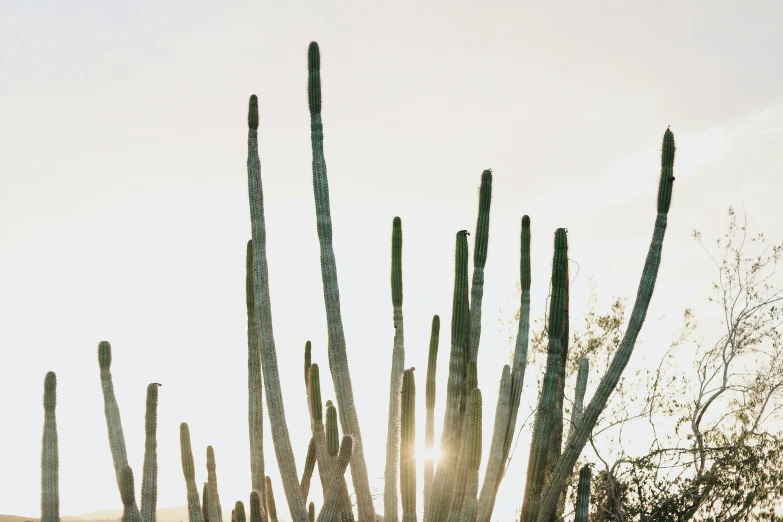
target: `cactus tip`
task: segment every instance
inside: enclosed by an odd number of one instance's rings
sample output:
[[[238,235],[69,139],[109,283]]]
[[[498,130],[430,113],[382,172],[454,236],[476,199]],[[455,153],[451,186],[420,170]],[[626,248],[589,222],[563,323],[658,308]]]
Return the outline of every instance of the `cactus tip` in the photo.
[[[46,375],[45,379],[44,394],[44,406],[46,410],[54,410],[56,406],[56,375],[54,371],[49,371]]]
[[[529,228],[530,226],[530,219],[528,215],[524,215],[522,218],[522,227],[525,228]]]
[[[109,369],[112,361],[111,346],[108,341],[101,341],[98,346],[99,364],[101,369]]]
[[[258,97],[254,94],[250,96],[249,104],[248,117],[248,124],[249,128],[253,130],[257,130],[259,125],[258,104]]]

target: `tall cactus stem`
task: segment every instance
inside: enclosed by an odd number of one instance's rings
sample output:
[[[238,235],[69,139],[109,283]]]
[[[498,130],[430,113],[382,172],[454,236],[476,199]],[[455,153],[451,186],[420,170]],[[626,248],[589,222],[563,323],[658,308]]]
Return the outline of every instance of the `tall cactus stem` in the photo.
[[[405,363],[402,303],[403,299],[402,278],[402,239],[401,220],[397,216],[393,220],[392,234],[391,281],[393,312],[394,340],[391,369],[388,418],[387,427],[386,460],[384,479],[384,522],[399,522],[398,505],[399,501],[397,488],[400,438],[400,390],[402,375]]]
[[[349,435],[345,435],[342,440],[336,464],[332,470],[331,478],[329,482],[329,488],[326,496],[324,500],[324,505],[318,518],[318,522],[338,522],[340,510],[340,490],[341,478],[345,473],[351,459],[352,447],[352,437]]]
[[[591,468],[586,465],[579,471],[579,477],[575,510],[575,522],[588,522],[590,501],[591,479]]]
[[[266,522],[266,513],[262,503],[262,497],[259,491],[253,490],[250,495],[250,522]]]
[[[447,389],[447,401],[441,441],[440,458],[433,482],[430,501],[425,517],[425,522],[442,522],[448,516],[460,434],[461,430],[461,413],[460,402],[464,392],[467,367],[468,348],[467,344],[469,326],[468,273],[468,256],[467,231],[463,230],[456,235],[455,260],[455,271],[451,331],[451,348]]]
[[[326,405],[327,409],[326,422],[326,436],[328,453],[330,457],[337,457],[339,450],[339,429],[337,419],[337,410],[331,401],[327,401]]]
[[[269,522],[279,522],[278,519],[274,495],[273,492],[272,483],[270,477],[266,476],[265,478],[266,498],[266,508]]]
[[[483,170],[479,192],[479,203],[473,257],[474,264],[470,300],[470,327],[469,348],[470,354],[469,361],[476,361],[480,341],[484,276],[484,270],[487,258],[492,184],[492,169]]]
[[[246,300],[248,351],[248,417],[250,452],[251,482],[252,490],[259,491],[261,495],[261,501],[264,502],[264,483],[265,469],[263,449],[263,387],[261,361],[261,353],[256,309],[254,296],[255,292],[253,274],[254,267],[253,248],[252,239],[247,242],[246,255]],[[222,522],[222,510],[220,517]]]
[[[136,503],[135,493],[134,476],[130,466],[125,466],[121,472],[120,491],[123,508],[122,522],[141,522],[141,515]]]
[[[321,257],[321,267],[328,331],[329,360],[343,432],[353,437],[353,455],[351,465],[351,474],[356,494],[359,520],[374,521],[375,515],[359,424],[355,406],[347,358],[345,338],[342,322],[336,264],[332,240],[332,225],[326,164],[324,157],[323,141],[324,139],[321,106],[320,53],[318,44],[311,41],[308,51],[308,101],[311,118],[311,137],[313,182],[317,221],[317,228]]]
[[[59,505],[59,462],[58,437],[56,419],[56,391],[57,381],[55,372],[50,371],[46,374],[44,384],[44,424],[42,440],[41,475],[41,522],[60,522]]]
[[[417,522],[416,507],[416,445],[415,422],[415,381],[413,369],[408,369],[403,372],[401,392],[401,420],[400,430],[401,434],[400,457],[400,487],[403,515],[402,522]]]
[[[430,499],[435,463],[433,458],[434,444],[434,417],[436,394],[436,379],[437,361],[440,327],[440,319],[438,315],[434,315],[432,320],[425,391],[426,397],[425,438],[425,451],[426,453],[424,465],[423,490],[423,499],[424,511],[426,514]]]
[[[208,481],[210,488],[210,497],[214,500],[213,505],[215,513],[210,512],[210,516],[217,522],[222,522],[222,510],[218,490],[216,470],[216,462],[214,449],[211,445],[207,447],[207,461]]]
[[[189,522],[204,522],[200,503],[199,494],[195,480],[195,468],[189,428],[186,422],[180,424],[180,435],[181,455],[183,474],[186,482],[188,506]]]
[[[266,234],[260,162],[258,150],[258,126],[259,122],[257,97],[252,95],[249,102],[248,121],[248,185],[251,219],[253,255],[253,301],[260,340],[260,344],[263,378],[273,443],[284,490],[293,522],[306,522],[307,516],[305,504],[302,496],[288,429],[286,422],[274,339],[269,288],[269,278],[266,251]]]
[[[502,371],[494,422],[493,432],[484,479],[480,495],[477,502],[477,517],[479,521],[489,522],[494,506],[494,498],[503,472],[504,458],[503,454],[507,427],[510,419],[511,401],[511,377],[509,365],[505,365]]]
[[[157,426],[157,414],[159,383],[150,383],[147,388],[145,423],[145,451],[142,480],[141,501],[141,516],[142,522],[155,522],[156,518],[157,494],[157,438],[156,434]]]
[[[305,462],[305,464],[301,481],[300,486],[302,490],[302,494],[303,498],[307,499],[309,494],[310,485],[316,462],[316,448],[315,437],[311,437]]]
[[[235,504],[234,512],[235,511],[236,522],[246,522],[246,515],[243,502],[238,500]]]
[[[555,511],[558,498],[587,440],[629,360],[637,338],[645,319],[656,281],[661,260],[662,245],[666,229],[674,182],[673,169],[675,153],[675,145],[673,133],[667,128],[663,138],[660,176],[657,205],[657,214],[651,242],[642,274],[635,302],[626,332],[614,356],[607,372],[601,380],[592,399],[584,410],[580,421],[562,454],[555,465],[550,479],[542,493],[537,522],[547,522]]]

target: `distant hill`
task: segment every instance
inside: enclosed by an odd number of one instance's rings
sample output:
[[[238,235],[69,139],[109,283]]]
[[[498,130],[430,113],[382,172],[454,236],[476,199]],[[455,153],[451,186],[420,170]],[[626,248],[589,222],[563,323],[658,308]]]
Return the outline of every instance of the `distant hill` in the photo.
[[[113,510],[111,511],[100,511],[77,516],[61,516],[61,522],[116,522],[122,518],[122,510]],[[178,506],[158,509],[156,513],[157,522],[188,522],[188,516],[187,506]],[[39,522],[39,518],[0,514],[0,522]]]

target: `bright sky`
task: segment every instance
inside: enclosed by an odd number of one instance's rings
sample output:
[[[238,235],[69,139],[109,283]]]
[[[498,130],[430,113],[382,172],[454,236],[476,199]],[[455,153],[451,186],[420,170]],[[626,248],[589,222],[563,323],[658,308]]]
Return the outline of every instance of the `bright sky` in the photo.
[[[419,367],[419,434],[423,442],[424,378],[431,317],[439,313],[442,320],[437,416],[442,421],[448,355],[454,233],[474,227],[481,170],[493,168],[494,184],[479,380],[485,403],[485,458],[489,445],[499,377],[511,349],[497,322],[513,313],[521,215],[532,216],[533,319],[543,316],[555,227],[569,229],[570,256],[580,267],[572,291],[572,315],[581,321],[592,275],[603,306],[615,295],[634,296],[653,226],[661,137],[670,124],[677,140],[676,181],[663,262],[640,348],[653,352],[667,345],[687,305],[700,314],[716,272],[689,233],[697,227],[709,244],[726,230],[726,207],[746,205],[752,230],[779,235],[783,125],[783,74],[779,65],[783,8],[779,2],[660,2],[646,6],[620,1],[552,7],[537,3],[399,2],[388,7],[362,2],[324,4],[241,2],[133,3],[81,2],[79,12],[66,2],[9,0],[0,7],[0,335],[0,513],[38,516],[43,382],[47,370],[58,372],[61,513],[67,516],[120,507],[106,431],[97,360],[97,342],[108,339],[114,347],[113,372],[130,461],[141,482],[145,385],[161,381],[159,416],[159,507],[186,504],[177,432],[180,421],[190,423],[199,482],[205,480],[205,447],[215,446],[221,497],[226,506],[249,495],[244,280],[245,244],[250,234],[246,178],[246,113],[249,94],[259,95],[261,164],[265,195],[274,326],[289,429],[300,473],[310,436],[302,373],[303,344],[312,340],[314,361],[327,368],[325,320],[312,192],[309,117],[306,99],[306,48],[312,39],[321,45],[325,140],[343,315],[354,391],[371,479],[382,492],[389,373],[393,333],[389,277],[391,222],[396,214],[402,217],[406,365]],[[510,521],[521,500],[527,446],[518,451],[500,491],[495,518]],[[282,513],[287,515],[267,422],[265,457]],[[323,400],[335,398],[325,370]]]

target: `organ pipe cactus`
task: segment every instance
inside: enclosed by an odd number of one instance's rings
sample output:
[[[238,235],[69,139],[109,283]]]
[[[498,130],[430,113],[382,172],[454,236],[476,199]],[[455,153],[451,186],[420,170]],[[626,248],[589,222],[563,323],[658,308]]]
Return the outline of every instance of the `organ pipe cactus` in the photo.
[[[257,96],[250,97],[248,116],[248,188],[250,204],[253,254],[252,258],[253,272],[253,302],[259,335],[264,386],[273,442],[283,486],[293,522],[306,522],[307,515],[287,426],[279,377],[272,321],[268,269],[266,254],[266,233],[264,212],[263,195],[258,147],[258,129],[259,121]]]
[[[401,388],[401,403],[400,430],[401,434],[400,457],[400,486],[403,514],[402,522],[417,522],[416,507],[416,445],[415,422],[415,381],[413,369],[408,369],[403,372]]]
[[[327,409],[326,435],[328,455],[331,457],[337,457],[339,450],[339,432],[337,420],[337,413],[336,409],[331,401],[327,401],[326,405]]]
[[[156,436],[157,422],[157,412],[159,383],[150,383],[147,388],[145,423],[145,451],[142,480],[141,501],[141,516],[142,522],[155,522],[156,518],[157,492],[157,440]]]
[[[112,359],[111,344],[107,341],[100,341],[98,348],[98,355],[100,371],[100,378],[102,387],[109,442],[113,460],[118,488],[121,488],[121,477],[122,471],[128,464],[126,448],[124,436],[118,404],[115,396],[112,377],[110,369]]]
[[[183,422],[180,426],[180,436],[181,456],[183,472],[186,483],[188,504],[189,522],[204,522],[200,503],[199,494],[195,480],[195,469],[189,429],[188,424]]]
[[[120,492],[123,508],[122,522],[141,522],[141,515],[136,503],[135,494],[134,478],[132,470],[129,466],[125,466],[121,472],[120,487]]]
[[[448,515],[461,428],[460,398],[464,391],[468,351],[467,338],[469,323],[468,288],[467,266],[468,260],[467,230],[457,232],[455,252],[455,270],[451,333],[451,348],[447,389],[447,403],[441,440],[440,459],[433,481],[430,500],[425,516],[425,522],[441,522]]]
[[[202,517],[205,522],[215,522],[210,513],[211,504],[209,490],[209,482],[204,482],[202,490],[202,503],[201,501]]]
[[[465,501],[470,498],[475,500],[478,486],[478,467],[480,463],[481,451],[482,396],[480,390],[474,386],[476,367],[475,362],[470,362],[473,383],[468,387],[471,389],[470,396],[466,410],[462,441],[454,489],[454,496],[451,503],[451,513],[448,520],[455,520],[461,518]]]
[[[503,453],[507,429],[511,415],[511,377],[509,365],[505,365],[502,371],[497,403],[493,432],[484,479],[480,496],[477,501],[477,518],[481,521],[488,522],[494,507],[494,502],[504,465],[504,457]]]
[[[278,520],[276,506],[270,477],[266,476],[265,479],[265,486],[266,490],[265,494],[266,500],[266,510],[269,522],[279,522]]]
[[[216,471],[216,462],[214,449],[211,445],[207,447],[207,461],[208,481],[210,492],[210,497],[213,502],[211,509],[214,509],[214,513],[210,510],[210,517],[216,522],[222,522],[222,510],[218,491]]]
[[[492,169],[488,169],[483,172],[479,192],[479,205],[474,246],[474,262],[470,300],[469,361],[476,361],[480,341],[484,274],[484,269],[487,258],[492,182]]]
[[[313,502],[310,502],[308,508],[308,514],[309,522],[315,522],[315,506]]]
[[[566,440],[570,439],[573,432],[580,419],[583,408],[584,397],[586,392],[586,388],[589,370],[589,361],[585,358],[581,358],[579,362],[575,392],[575,396],[569,428],[568,434]],[[557,510],[559,517],[564,512],[566,496],[567,492],[565,487],[562,493],[561,492]]]
[[[302,490],[302,494],[303,498],[307,499],[311,483],[312,476],[316,462],[316,451],[315,438],[311,437],[305,462],[305,464],[301,481],[300,486]]]
[[[591,481],[591,468],[586,465],[580,470],[575,511],[575,522],[588,522],[590,497]]]
[[[323,145],[323,126],[321,112],[320,52],[317,42],[311,42],[308,51],[308,102],[311,119],[311,137],[313,182],[321,263],[321,269],[327,321],[329,361],[343,433],[353,436],[353,447],[351,465],[351,475],[356,493],[359,521],[373,521],[375,517],[360,429],[355,405],[347,358],[345,338],[342,322],[336,264],[332,240],[332,230],[327,173]]]
[[[470,435],[468,439],[467,456],[467,481],[464,494],[464,500],[460,511],[461,515],[460,520],[475,520],[477,515],[477,496],[479,475],[479,469],[481,461],[482,445],[482,396],[480,390],[477,388],[472,391],[471,397],[470,416]]]
[[[44,423],[42,441],[41,474],[41,522],[60,522],[59,505],[59,463],[58,438],[56,420],[56,387],[57,383],[56,374],[51,371],[46,374],[44,384]]]
[[[426,397],[425,440],[425,450],[426,454],[424,466],[423,502],[425,514],[427,510],[430,498],[435,464],[432,455],[434,448],[434,413],[436,394],[436,380],[437,358],[439,341],[440,323],[440,319],[438,315],[434,315],[432,320],[425,391]]]
[[[550,453],[550,446],[555,424],[562,421],[557,416],[558,381],[561,362],[563,337],[565,329],[567,310],[566,306],[568,277],[567,240],[565,228],[556,230],[552,270],[551,288],[552,292],[548,321],[549,335],[546,370],[535,418],[526,478],[525,494],[520,518],[520,522],[528,522],[534,520],[537,512],[539,499],[537,495],[546,480],[546,475],[553,464]]]
[[[626,332],[614,356],[607,372],[601,380],[593,397],[582,414],[580,422],[555,465],[548,483],[542,493],[536,522],[547,522],[554,513],[559,494],[562,490],[590,434],[606,404],[630,358],[637,338],[645,319],[656,281],[661,260],[662,245],[666,229],[674,182],[673,167],[675,152],[675,145],[673,133],[668,127],[663,138],[661,165],[657,203],[657,214],[651,243],[641,277],[637,295]]]
[[[246,252],[246,298],[247,320],[248,354],[248,417],[250,449],[251,484],[253,490],[260,492],[262,504],[264,500],[264,478],[265,474],[263,448],[263,400],[261,358],[257,319],[254,300],[253,257],[253,247],[252,239],[248,241]],[[222,511],[220,518],[222,522]]]
[[[340,490],[341,478],[344,474],[348,466],[351,459],[352,447],[352,437],[349,435],[345,435],[342,440],[336,464],[332,470],[327,494],[324,501],[324,505],[318,518],[318,522],[337,522],[339,519],[340,505]]]
[[[236,522],[246,522],[246,516],[245,512],[244,505],[241,501],[236,501],[234,510],[235,512]]]
[[[400,435],[400,389],[405,356],[404,349],[404,337],[402,303],[403,299],[402,278],[402,241],[401,220],[397,217],[393,218],[392,242],[391,283],[392,294],[394,334],[394,340],[391,369],[386,451],[386,465],[384,479],[384,522],[395,522],[399,521],[398,512],[398,492],[397,487]]]

